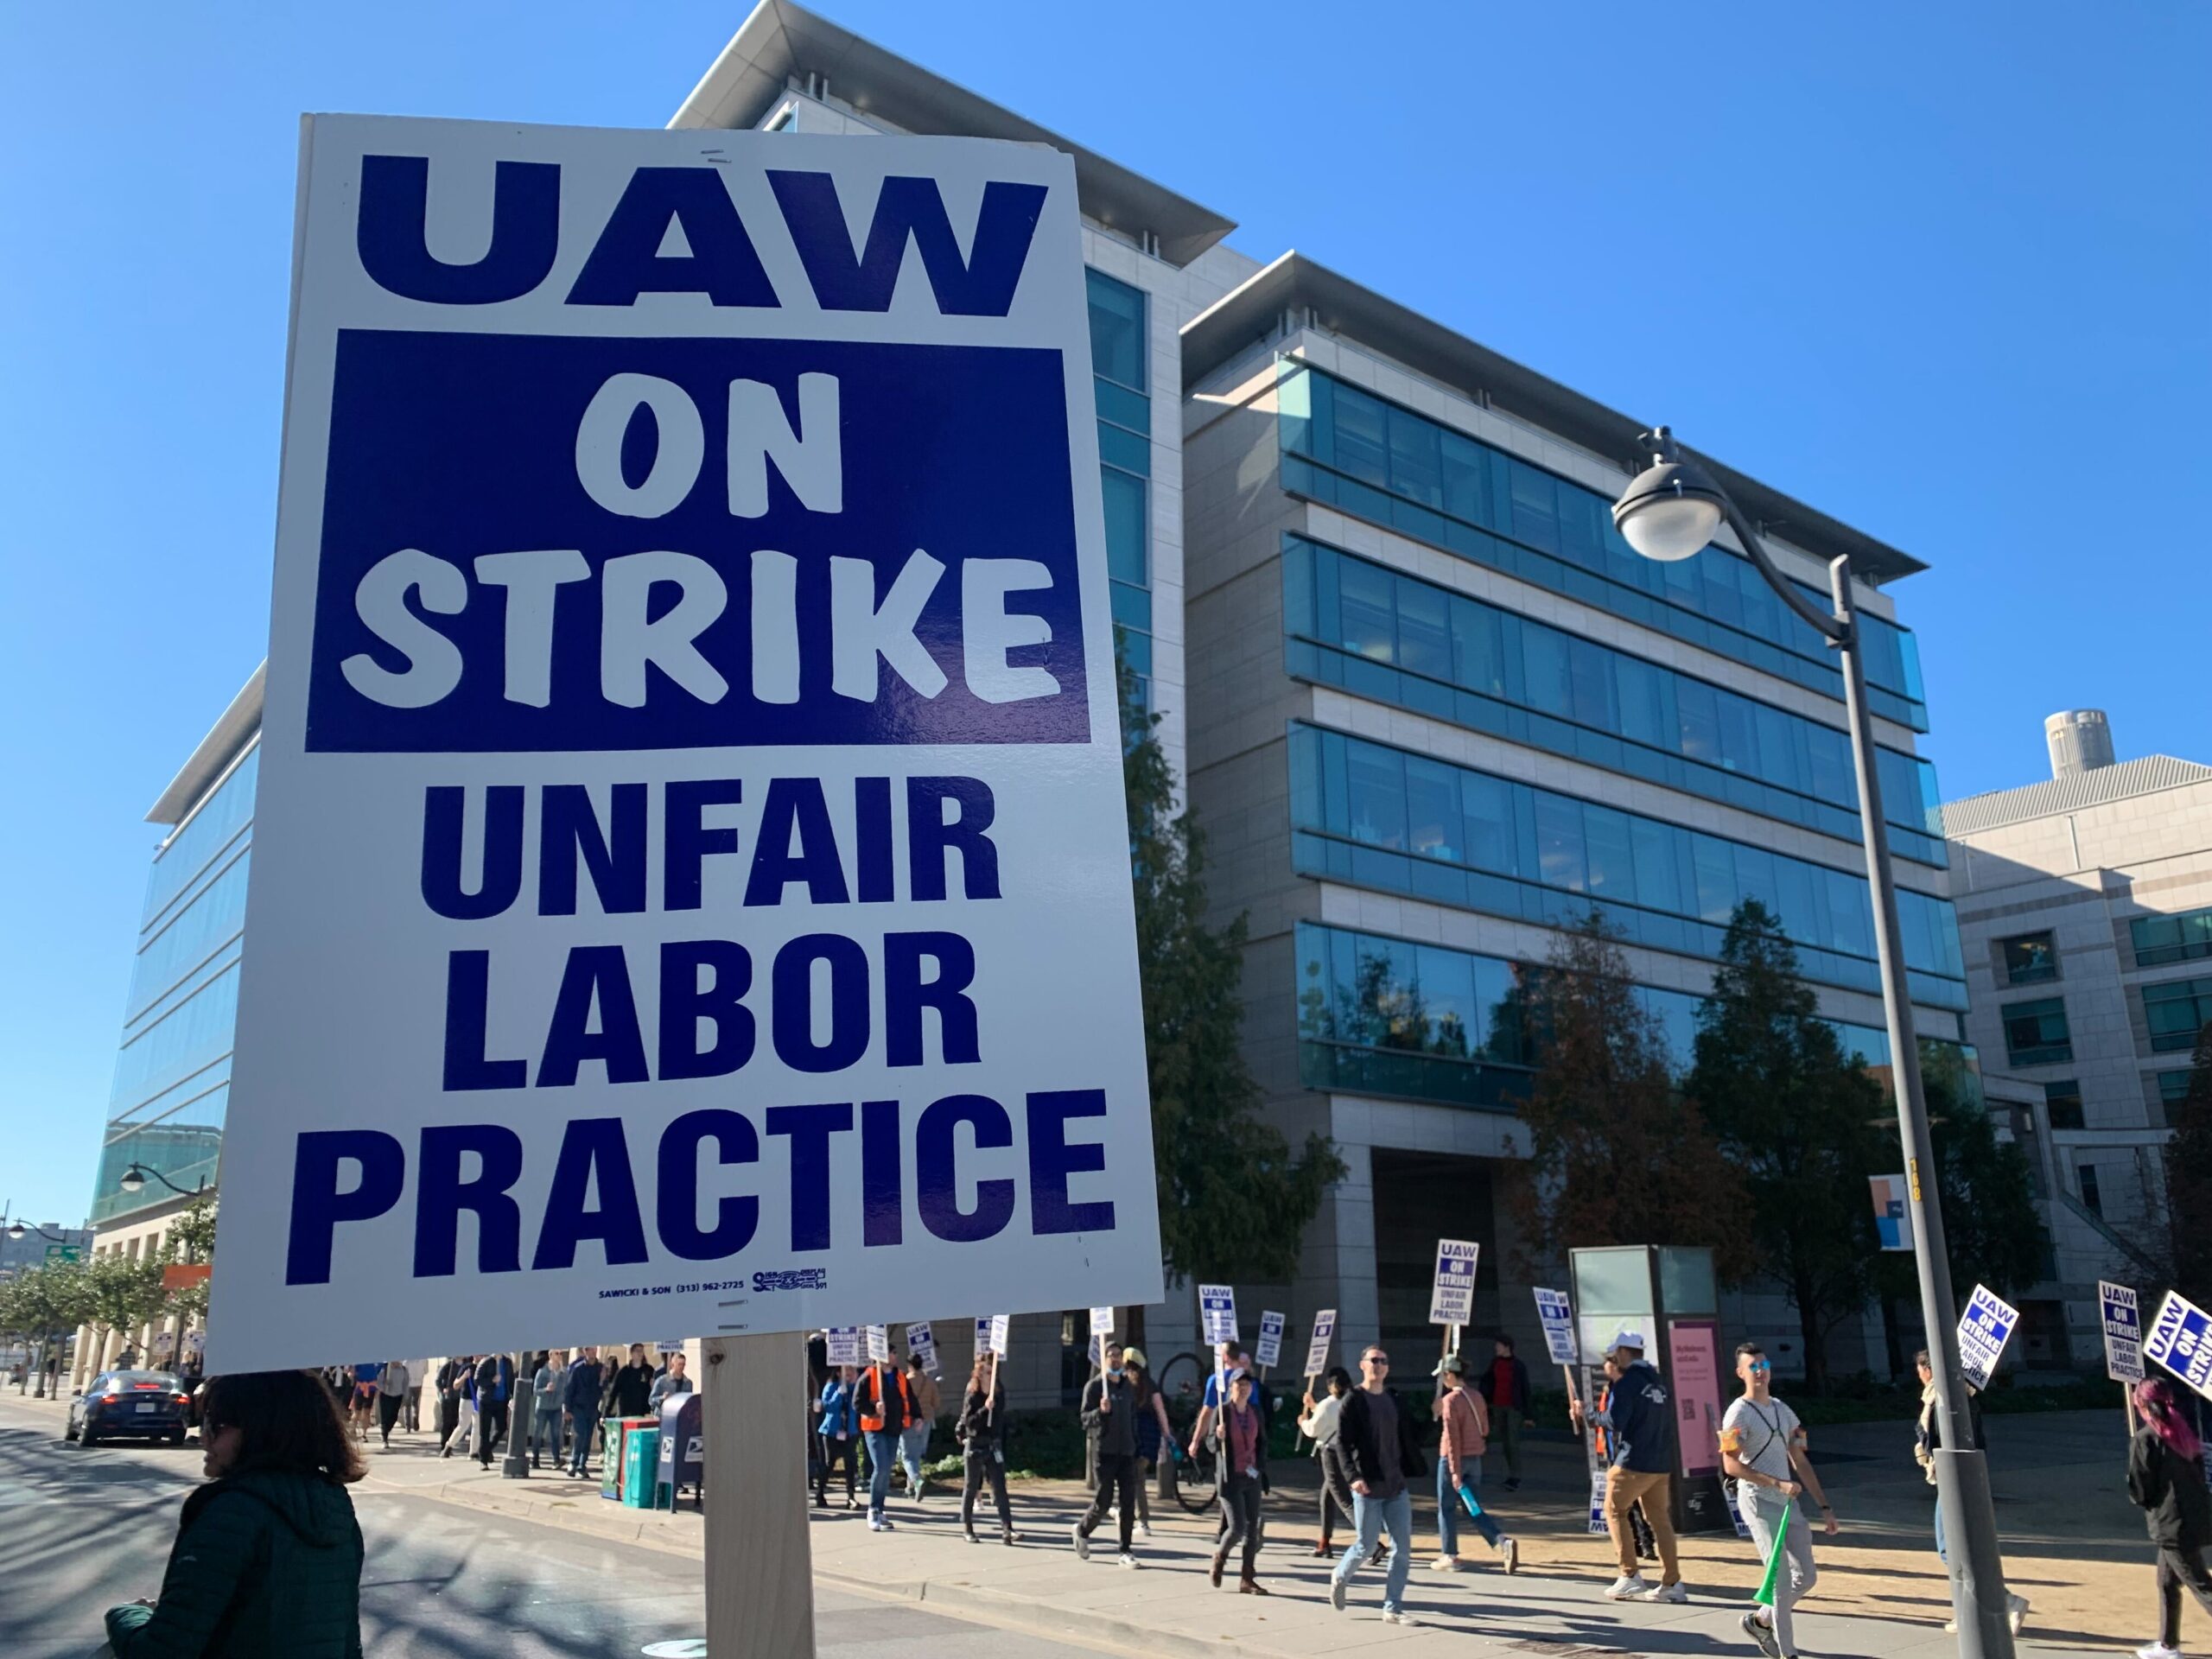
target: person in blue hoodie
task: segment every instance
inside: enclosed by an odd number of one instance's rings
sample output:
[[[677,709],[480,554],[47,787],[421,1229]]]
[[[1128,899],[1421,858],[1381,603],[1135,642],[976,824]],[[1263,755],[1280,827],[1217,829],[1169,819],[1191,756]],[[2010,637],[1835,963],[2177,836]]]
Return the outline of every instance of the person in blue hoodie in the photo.
[[[600,1427],[600,1405],[605,1375],[594,1347],[582,1347],[568,1368],[562,1402],[569,1423],[571,1436],[569,1474],[575,1478],[588,1475],[589,1452]]]
[[[1675,1424],[1669,1386],[1644,1357],[1644,1337],[1637,1330],[1618,1331],[1605,1349],[1605,1367],[1611,1385],[1605,1407],[1589,1410],[1579,1400],[1570,1408],[1575,1419],[1602,1431],[1607,1468],[1605,1512],[1621,1576],[1603,1592],[1608,1599],[1679,1603],[1689,1599],[1681,1580],[1669,1505],[1676,1453]],[[1638,1502],[1652,1531],[1661,1562],[1662,1584],[1649,1586],[1640,1575],[1629,1512]]]
[[[817,1421],[822,1454],[817,1465],[816,1506],[828,1507],[827,1486],[833,1465],[842,1459],[845,1491],[845,1510],[853,1510],[859,1507],[855,1498],[856,1451],[860,1433],[855,1401],[856,1368],[848,1365],[838,1368],[825,1383],[820,1394],[820,1411]]]

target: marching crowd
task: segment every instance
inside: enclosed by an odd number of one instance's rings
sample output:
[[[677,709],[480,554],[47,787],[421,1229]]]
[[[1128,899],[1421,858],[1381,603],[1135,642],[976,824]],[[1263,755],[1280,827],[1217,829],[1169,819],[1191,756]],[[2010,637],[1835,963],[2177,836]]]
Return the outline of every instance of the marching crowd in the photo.
[[[425,1382],[440,1455],[470,1448],[485,1465],[510,1435],[524,1440],[532,1462],[584,1476],[605,1421],[644,1415],[693,1388],[680,1351],[658,1359],[636,1344],[621,1351],[545,1351],[518,1367],[507,1354],[448,1358],[425,1380],[407,1362],[211,1379],[201,1392],[200,1438],[209,1480],[188,1500],[160,1598],[111,1611],[107,1633],[118,1656],[193,1650],[209,1628],[263,1632],[293,1659],[358,1656],[361,1539],[345,1488],[365,1472],[360,1446],[416,1423]],[[1375,1342],[1360,1351],[1358,1379],[1338,1367],[1304,1395],[1296,1424],[1320,1472],[1314,1556],[1334,1560],[1327,1596],[1341,1612],[1362,1570],[1382,1569],[1382,1618],[1412,1625],[1407,1599],[1415,1558],[1412,1492],[1433,1472],[1439,1572],[1460,1570],[1462,1524],[1481,1537],[1506,1574],[1520,1567],[1520,1543],[1484,1500],[1484,1461],[1493,1446],[1503,1452],[1508,1497],[1521,1486],[1519,1434],[1533,1425],[1528,1370],[1501,1336],[1491,1363],[1474,1374],[1454,1355],[1434,1368],[1433,1460],[1413,1394],[1393,1393],[1389,1348]],[[1121,1567],[1139,1567],[1135,1541],[1151,1535],[1147,1480],[1162,1457],[1214,1461],[1217,1502],[1208,1576],[1220,1588],[1234,1567],[1239,1594],[1270,1595],[1259,1573],[1274,1399],[1240,1343],[1222,1344],[1185,1446],[1140,1349],[1108,1349],[1079,1405],[1096,1473],[1096,1492],[1069,1537],[1079,1560],[1112,1516]],[[1808,1503],[1831,1537],[1839,1524],[1809,1457],[1804,1425],[1773,1392],[1769,1358],[1748,1341],[1735,1351],[1739,1392],[1719,1424],[1720,1462],[1769,1584],[1740,1623],[1747,1643],[1770,1659],[1796,1654],[1794,1607],[1817,1581]],[[1604,1389],[1569,1409],[1605,1469],[1603,1511],[1619,1570],[1605,1597],[1656,1603],[1687,1601],[1670,1517],[1677,1421],[1669,1391],[1636,1330],[1622,1329],[1605,1347]],[[921,1356],[830,1369],[818,1338],[808,1357],[813,1501],[824,1507],[840,1475],[847,1509],[860,1510],[856,1453],[865,1452],[868,1528],[889,1532],[893,1471],[904,1468],[906,1502],[925,1503],[928,1440],[947,1402]],[[2133,1391],[2141,1426],[2130,1443],[2126,1489],[2146,1517],[2155,1559],[2159,1632],[2139,1659],[2177,1659],[2184,1589],[2212,1616],[2212,1512],[2194,1412],[2169,1382],[2154,1377]],[[1007,1402],[995,1358],[979,1356],[952,1414],[963,1471],[957,1513],[965,1538],[979,1543],[975,1509],[988,1490],[1001,1543],[1019,1541],[1007,1485]],[[1914,1452],[1932,1485],[1939,1433],[1926,1356]],[[276,1627],[307,1582],[317,1586],[315,1625]],[[2014,1596],[2010,1618],[2017,1632],[2028,1605]],[[1980,1443],[1978,1413],[1964,1431]],[[1934,1545],[1947,1549],[1939,1512]]]

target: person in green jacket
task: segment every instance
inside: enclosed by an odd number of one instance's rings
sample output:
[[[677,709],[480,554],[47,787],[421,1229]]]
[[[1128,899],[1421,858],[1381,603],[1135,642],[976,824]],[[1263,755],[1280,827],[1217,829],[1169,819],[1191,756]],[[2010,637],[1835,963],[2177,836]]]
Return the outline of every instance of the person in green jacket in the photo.
[[[358,1611],[364,1544],[346,1485],[361,1478],[365,1468],[327,1389],[309,1372],[245,1373],[211,1379],[206,1385],[201,1432],[207,1481],[187,1498],[158,1599],[112,1608],[105,1615],[106,1638],[118,1659],[359,1659],[363,1652]]]

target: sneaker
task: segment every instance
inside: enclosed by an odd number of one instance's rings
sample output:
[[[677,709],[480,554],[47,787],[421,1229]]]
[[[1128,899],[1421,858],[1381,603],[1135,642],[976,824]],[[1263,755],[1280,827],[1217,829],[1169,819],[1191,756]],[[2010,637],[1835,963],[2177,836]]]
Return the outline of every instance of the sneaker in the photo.
[[[1324,1560],[1334,1559],[1335,1552],[1330,1543],[1316,1543],[1311,1553],[1313,1558]]]
[[[963,1532],[963,1536],[966,1541],[971,1544],[980,1544],[982,1541],[979,1535],[971,1528],[964,1528]]]
[[[2182,1659],[2181,1650],[2155,1641],[2135,1650],[2136,1659]]]
[[[887,1516],[879,1516],[876,1519],[876,1529],[880,1531],[888,1532],[894,1529],[893,1524]]]
[[[1503,1569],[1508,1575],[1513,1575],[1517,1573],[1519,1556],[1519,1547],[1516,1540],[1510,1535],[1500,1539],[1497,1548],[1503,1560]]]
[[[1152,1539],[1154,1535],[1148,1523],[1141,1522],[1136,1524],[1135,1530],[1137,1536],[1148,1541]]]
[[[1684,1604],[1689,1600],[1686,1587],[1680,1580],[1643,1592],[1639,1599],[1648,1603],[1664,1603]]]
[[[1447,1554],[1440,1554],[1431,1564],[1435,1570],[1445,1572],[1456,1572],[1459,1570],[1460,1564],[1456,1555]]]
[[[1401,1609],[1385,1608],[1382,1615],[1382,1623],[1414,1627],[1419,1622],[1415,1617]]]
[[[1116,1554],[1116,1565],[1121,1567],[1133,1570],[1139,1567],[1140,1563],[1133,1553],[1122,1550]]]
[[[2008,1618],[2012,1634],[2018,1635],[2024,1626],[2030,1605],[2028,1599],[2017,1594],[2008,1594]]]
[[[1521,1486],[1521,1478],[1516,1476],[1509,1478],[1505,1483],[1505,1489],[1510,1492],[1517,1492]]]
[[[868,1516],[867,1522],[868,1529],[872,1532],[882,1530],[882,1522],[880,1516],[872,1513]]]
[[[1942,1627],[1945,1633],[1949,1634],[1956,1634],[1958,1627],[1955,1618],[1945,1621]]]
[[[1071,1529],[1071,1540],[1074,1551],[1078,1560],[1087,1561],[1090,1554],[1090,1542],[1079,1522]]]
[[[1342,1612],[1345,1610],[1347,1596],[1347,1586],[1344,1580],[1332,1575],[1329,1594],[1330,1604],[1336,1611]]]
[[[1756,1612],[1749,1612],[1742,1617],[1740,1624],[1745,1634],[1757,1646],[1765,1659],[1781,1659],[1778,1641],[1771,1627],[1761,1623]]]
[[[1019,1534],[1011,1527],[1002,1528],[1001,1542],[1007,1547],[1014,1547],[1019,1538]]]
[[[1649,1588],[1639,1575],[1626,1575],[1618,1579],[1602,1592],[1606,1599],[1619,1600],[1644,1595]]]

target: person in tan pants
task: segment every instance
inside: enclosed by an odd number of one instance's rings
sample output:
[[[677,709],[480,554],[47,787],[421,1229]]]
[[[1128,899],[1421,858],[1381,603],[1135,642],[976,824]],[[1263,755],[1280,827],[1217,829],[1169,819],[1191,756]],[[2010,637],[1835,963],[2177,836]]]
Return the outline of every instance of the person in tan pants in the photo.
[[[1675,1433],[1671,1399],[1665,1382],[1645,1359],[1643,1333],[1625,1329],[1616,1333],[1604,1356],[1609,1387],[1602,1404],[1586,1412],[1579,1402],[1572,1408],[1574,1416],[1603,1433],[1601,1444],[1608,1461],[1605,1511],[1621,1575],[1604,1593],[1609,1599],[1680,1603],[1689,1599],[1681,1581],[1670,1512],[1671,1479],[1675,1463]],[[1661,1560],[1662,1584],[1649,1586],[1639,1573],[1629,1510],[1640,1502]]]

